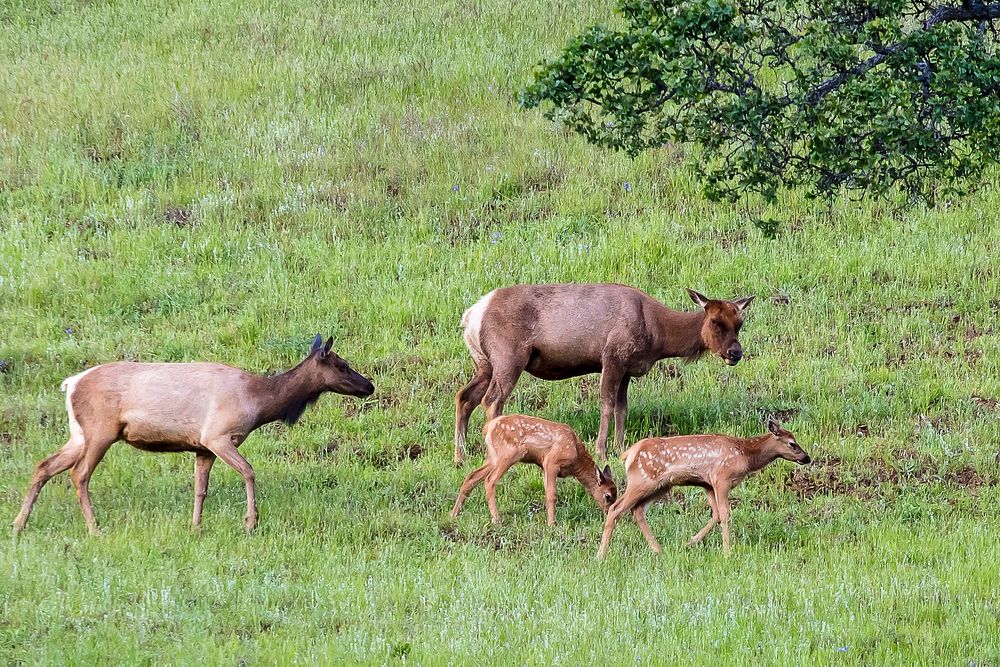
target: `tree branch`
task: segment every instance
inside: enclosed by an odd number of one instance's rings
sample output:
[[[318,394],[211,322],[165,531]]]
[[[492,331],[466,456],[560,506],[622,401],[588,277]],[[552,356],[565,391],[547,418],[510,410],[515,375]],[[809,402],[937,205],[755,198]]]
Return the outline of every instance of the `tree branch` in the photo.
[[[904,48],[908,40],[916,31],[896,43],[885,47],[878,53],[836,76],[825,81],[812,90],[805,98],[806,105],[814,106],[835,90],[849,80],[864,74]],[[940,7],[923,23],[922,30],[926,31],[941,23],[984,21],[1000,18],[1000,3],[985,3],[972,0],[964,0],[962,7]],[[793,102],[787,97],[781,102],[786,105]]]

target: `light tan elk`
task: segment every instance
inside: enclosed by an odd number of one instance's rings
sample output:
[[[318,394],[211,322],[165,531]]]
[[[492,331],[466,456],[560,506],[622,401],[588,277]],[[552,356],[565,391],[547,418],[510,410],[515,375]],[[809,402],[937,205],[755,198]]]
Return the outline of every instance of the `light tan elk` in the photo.
[[[646,522],[645,511],[649,503],[667,496],[674,486],[698,486],[705,489],[712,516],[704,528],[690,539],[688,546],[698,544],[719,523],[722,527],[724,552],[730,552],[729,520],[730,516],[729,493],[747,476],[760,470],[780,457],[801,464],[810,463],[810,457],[797,443],[793,435],[770,417],[767,422],[768,434],[746,439],[720,435],[701,435],[643,439],[638,442],[622,455],[626,465],[627,485],[624,495],[609,509],[599,551],[600,559],[606,555],[613,530],[620,517],[630,511],[652,550],[658,553],[662,550]]]
[[[269,377],[254,375],[233,367],[212,363],[149,363],[115,362],[94,367],[63,381],[71,436],[64,447],[38,465],[22,507],[13,525],[16,534],[26,526],[32,506],[45,483],[55,475],[69,469],[89,532],[98,532],[89,495],[89,479],[111,445],[122,440],[141,450],[153,452],[195,452],[195,488],[193,527],[199,526],[211,468],[218,457],[241,474],[246,482],[247,503],[246,528],[251,531],[257,523],[254,470],[237,449],[247,436],[261,425],[280,420],[291,425],[325,392],[364,397],[373,393],[373,384],[332,351],[332,338],[324,343],[317,334],[307,357],[292,370]]]
[[[710,299],[692,290],[687,291],[700,310],[692,312],[672,311],[638,289],[618,284],[555,284],[547,285],[521,285],[498,289],[484,296],[463,314],[464,339],[477,368],[471,381],[456,394],[455,463],[460,466],[464,461],[469,417],[481,401],[488,421],[500,415],[523,370],[546,381],[600,372],[600,422],[596,445],[601,460],[605,461],[610,419],[614,413],[616,451],[623,446],[629,379],[645,375],[656,361],[670,357],[695,358],[710,350],[730,365],[736,365],[744,355],[738,338],[744,312],[754,297],[728,301]]]
[[[530,463],[542,467],[547,513],[547,525],[555,525],[556,486],[557,478],[571,476],[578,479],[605,513],[617,496],[617,491],[609,466],[599,471],[592,458],[572,428],[563,424],[523,415],[509,415],[496,418],[485,425],[483,431],[487,447],[486,463],[468,475],[461,487],[451,515],[458,516],[470,492],[485,479],[485,492],[493,524],[501,523],[495,496],[496,484],[509,468],[518,463]]]

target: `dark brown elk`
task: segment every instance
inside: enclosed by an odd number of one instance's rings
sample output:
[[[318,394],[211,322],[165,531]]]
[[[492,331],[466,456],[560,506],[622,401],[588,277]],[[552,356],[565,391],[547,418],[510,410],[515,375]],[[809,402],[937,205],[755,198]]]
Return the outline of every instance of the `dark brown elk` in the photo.
[[[471,381],[456,394],[455,463],[460,466],[464,461],[469,417],[481,402],[488,421],[499,415],[523,371],[542,379],[553,380],[600,372],[601,413],[596,447],[602,461],[606,460],[607,441],[612,413],[615,421],[615,449],[622,449],[627,408],[627,390],[631,378],[643,376],[657,360],[672,357],[695,358],[710,350],[730,365],[736,365],[744,355],[738,337],[746,309],[754,297],[729,301],[710,299],[693,290],[687,291],[700,310],[692,312],[673,311],[638,289],[618,284],[554,284],[550,285],[522,285],[498,289],[484,296],[463,314],[464,339],[477,368]]]
[[[624,495],[609,509],[599,551],[599,558],[606,555],[614,527],[621,516],[631,511],[640,529],[653,551],[659,553],[661,548],[649,528],[645,515],[648,504],[669,495],[672,488],[678,486],[698,486],[705,489],[712,515],[705,527],[689,540],[689,546],[697,544],[719,523],[722,527],[724,552],[730,552],[729,520],[730,516],[729,493],[747,476],[760,470],[780,457],[801,464],[810,463],[810,457],[797,443],[794,436],[773,419],[767,421],[768,434],[747,439],[721,435],[701,435],[643,439],[638,442],[622,455],[626,465],[627,485]]]
[[[477,485],[485,480],[485,492],[493,524],[501,523],[495,496],[496,484],[509,468],[518,463],[531,463],[542,467],[546,502],[548,526],[555,524],[556,487],[557,477],[576,477],[605,512],[617,496],[617,491],[609,466],[600,471],[573,429],[566,425],[523,415],[505,415],[484,424],[483,432],[487,447],[486,463],[468,475],[462,485],[452,512],[453,518],[458,516],[469,494]]]
[[[247,436],[261,425],[280,420],[292,425],[325,391],[365,398],[374,392],[373,384],[332,351],[332,337],[325,344],[317,334],[307,357],[290,371],[267,377],[251,374],[237,368],[213,363],[150,363],[116,362],[94,367],[63,381],[71,436],[64,447],[38,465],[19,515],[14,522],[15,534],[23,530],[39,491],[52,476],[69,469],[89,531],[98,532],[89,495],[89,479],[111,445],[121,439],[142,451],[195,453],[195,490],[193,526],[198,528],[211,469],[217,457],[244,476],[247,498],[246,528],[251,531],[257,523],[254,470],[237,449]]]

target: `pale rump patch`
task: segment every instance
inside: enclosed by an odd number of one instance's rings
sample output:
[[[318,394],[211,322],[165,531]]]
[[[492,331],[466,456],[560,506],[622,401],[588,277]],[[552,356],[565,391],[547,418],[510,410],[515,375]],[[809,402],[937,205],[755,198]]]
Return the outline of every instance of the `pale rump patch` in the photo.
[[[72,397],[80,380],[89,373],[100,366],[96,366],[66,379],[62,383],[60,389],[66,393],[66,407],[69,420],[71,439],[78,444],[84,444],[84,435],[82,426],[76,418],[72,403]]]
[[[482,297],[479,301],[464,312],[461,321],[461,325],[464,329],[464,339],[472,357],[477,364],[488,362],[488,356],[483,352],[480,341],[480,336],[483,317],[495,293],[495,290]]]

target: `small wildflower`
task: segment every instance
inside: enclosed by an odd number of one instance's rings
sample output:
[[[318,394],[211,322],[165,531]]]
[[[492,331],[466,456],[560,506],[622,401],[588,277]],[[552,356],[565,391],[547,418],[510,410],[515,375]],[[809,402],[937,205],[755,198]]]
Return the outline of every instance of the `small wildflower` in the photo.
[[[623,183],[625,191],[630,193],[632,190],[632,186],[629,180]]]
[[[64,332],[69,336],[73,336],[75,333],[75,329],[71,328],[68,327],[64,329]]]
[[[836,652],[840,652],[845,653],[847,652],[849,647],[848,646],[845,646],[841,647],[836,647]]]
[[[490,235],[490,242],[493,244],[497,244],[503,235],[498,231],[493,231]]]
[[[459,186],[458,184],[454,184],[452,187],[452,191],[454,192],[458,192],[459,190]]]

